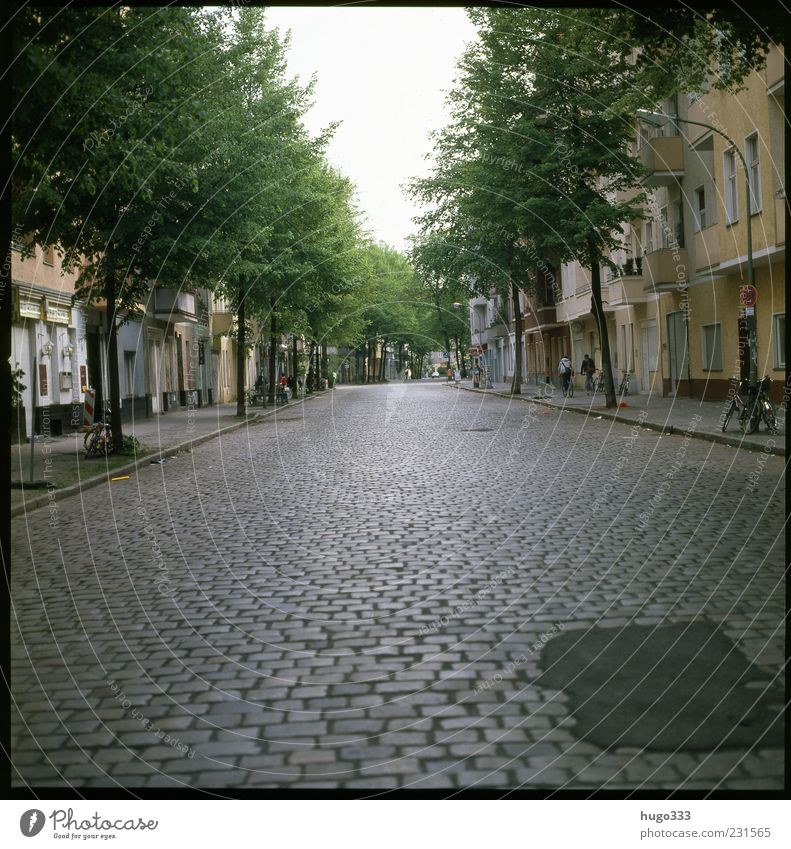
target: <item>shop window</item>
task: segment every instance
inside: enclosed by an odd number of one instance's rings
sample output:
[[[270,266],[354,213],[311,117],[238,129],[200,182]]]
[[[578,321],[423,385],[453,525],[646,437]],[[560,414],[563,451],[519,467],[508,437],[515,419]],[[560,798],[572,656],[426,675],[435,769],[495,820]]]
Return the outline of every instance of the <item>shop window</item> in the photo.
[[[708,371],[718,371],[722,370],[722,357],[721,326],[718,322],[714,324],[705,325],[701,328],[702,340],[702,369]]]

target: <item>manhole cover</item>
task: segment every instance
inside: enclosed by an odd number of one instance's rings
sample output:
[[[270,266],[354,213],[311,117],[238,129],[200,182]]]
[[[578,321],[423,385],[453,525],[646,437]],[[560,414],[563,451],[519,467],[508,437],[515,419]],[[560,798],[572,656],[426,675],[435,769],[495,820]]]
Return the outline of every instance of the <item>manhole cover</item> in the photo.
[[[479,428],[469,428],[461,429],[462,432],[490,432],[493,428],[484,427]]]
[[[577,735],[602,747],[629,746],[667,751],[783,745],[782,711],[784,695],[765,672],[749,662],[732,641],[707,622],[659,627],[637,626],[570,631],[552,639],[543,650],[541,660],[542,674],[535,684],[567,692]]]

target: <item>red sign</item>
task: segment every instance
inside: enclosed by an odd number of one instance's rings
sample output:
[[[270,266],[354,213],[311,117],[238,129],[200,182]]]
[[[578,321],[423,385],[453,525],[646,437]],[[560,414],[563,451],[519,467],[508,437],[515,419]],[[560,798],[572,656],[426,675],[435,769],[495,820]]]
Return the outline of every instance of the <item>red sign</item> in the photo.
[[[747,307],[754,306],[757,300],[758,294],[756,288],[751,285],[746,285],[741,287],[739,296],[741,305]]]

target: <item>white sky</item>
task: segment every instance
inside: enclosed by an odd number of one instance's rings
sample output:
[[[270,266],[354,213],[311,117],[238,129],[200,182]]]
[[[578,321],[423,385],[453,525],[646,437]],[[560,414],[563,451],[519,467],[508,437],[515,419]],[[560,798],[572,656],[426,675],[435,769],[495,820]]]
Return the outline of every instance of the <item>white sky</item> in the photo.
[[[410,178],[428,173],[429,163],[422,158],[433,148],[428,133],[445,125],[448,116],[444,106],[444,94],[452,85],[457,57],[476,35],[462,8],[429,8],[271,7],[267,10],[268,25],[292,32],[288,72],[305,82],[316,72],[315,105],[305,120],[311,133],[333,121],[343,121],[327,151],[329,160],[357,184],[359,205],[366,215],[372,235],[400,249],[405,246],[404,238],[416,229],[410,220],[421,211],[402,193],[401,186]]]

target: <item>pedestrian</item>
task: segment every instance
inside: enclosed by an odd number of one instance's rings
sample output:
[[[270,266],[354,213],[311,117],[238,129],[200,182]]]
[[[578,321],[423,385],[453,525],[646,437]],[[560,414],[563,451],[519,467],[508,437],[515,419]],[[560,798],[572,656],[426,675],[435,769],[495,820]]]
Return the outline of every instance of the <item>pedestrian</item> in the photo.
[[[595,361],[586,353],[584,356],[581,366],[581,372],[585,377],[585,384],[586,394],[590,395],[593,391],[593,376],[595,372]]]
[[[453,369],[449,366],[448,365],[447,372],[447,382],[449,383],[452,381],[453,377]]]
[[[562,383],[562,390],[566,391],[573,376],[572,364],[569,358],[564,354],[561,358],[558,366],[558,370]]]

